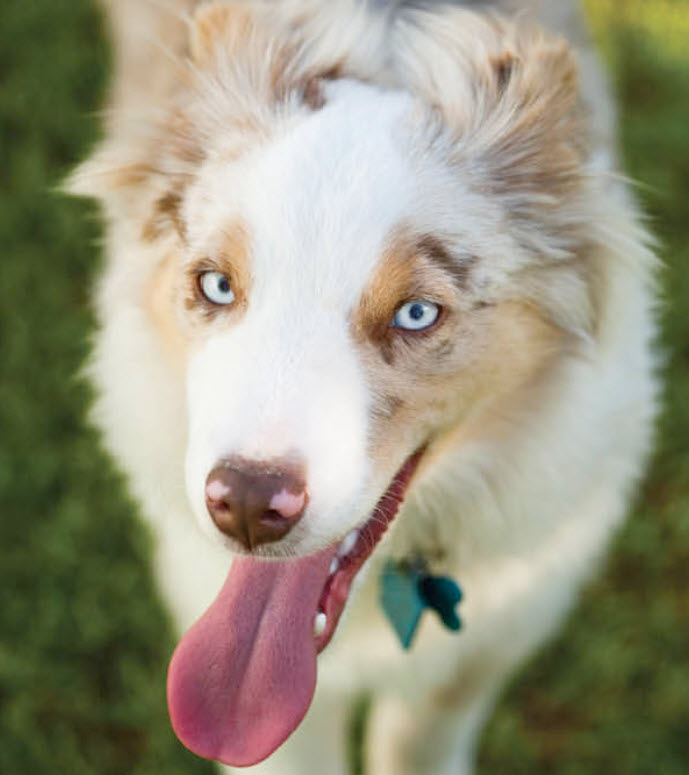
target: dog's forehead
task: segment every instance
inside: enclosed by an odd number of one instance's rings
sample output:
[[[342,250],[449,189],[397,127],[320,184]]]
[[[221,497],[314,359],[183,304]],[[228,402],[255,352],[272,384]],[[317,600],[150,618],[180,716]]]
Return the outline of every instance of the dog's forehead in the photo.
[[[289,273],[303,284],[314,283],[313,292],[337,292],[339,299],[355,299],[380,258],[390,234],[411,212],[419,196],[419,179],[414,173],[410,139],[419,109],[411,95],[347,81],[329,83],[325,107],[299,119],[272,141],[258,146],[237,160],[208,166],[192,194],[188,211],[192,239],[201,242],[223,232],[227,224],[239,220],[244,224],[250,240],[251,267],[258,289],[271,279]]]

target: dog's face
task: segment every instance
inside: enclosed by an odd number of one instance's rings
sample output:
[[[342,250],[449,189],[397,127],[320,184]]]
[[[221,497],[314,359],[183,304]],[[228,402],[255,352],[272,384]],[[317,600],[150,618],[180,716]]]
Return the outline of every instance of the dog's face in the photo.
[[[236,538],[220,533],[208,510],[206,485],[210,472],[223,460],[297,464],[302,470],[308,501],[302,520],[280,541],[267,543],[257,550],[274,556],[309,553],[342,537],[367,518],[404,460],[456,422],[488,391],[488,377],[499,391],[524,379],[552,342],[545,325],[535,313],[494,302],[485,252],[499,259],[512,248],[509,237],[499,235],[501,215],[496,206],[458,180],[436,154],[423,148],[427,126],[419,122],[419,107],[410,96],[342,80],[328,86],[325,105],[266,143],[233,160],[209,160],[189,189],[180,215],[185,225],[185,250],[175,260],[175,297],[169,297],[168,313],[183,341],[189,404],[188,494],[198,518],[209,534],[238,549]]]
[[[190,155],[198,157],[192,176],[158,198],[145,230],[166,246],[149,305],[168,350],[183,371],[188,393],[187,492],[197,518],[208,535],[236,550],[277,557],[308,554],[341,538],[368,518],[404,462],[422,448],[427,456],[477,411],[486,411],[523,387],[557,348],[566,325],[583,326],[589,311],[580,267],[570,260],[567,244],[550,243],[549,224],[578,175],[579,157],[567,126],[575,99],[571,94],[559,107],[566,115],[548,118],[548,138],[537,123],[544,115],[519,116],[509,101],[528,97],[531,64],[514,55],[480,63],[497,121],[511,112],[517,126],[482,127],[467,105],[430,103],[424,91],[434,74],[421,72],[415,57],[431,38],[407,44],[408,68],[417,88],[383,88],[348,78],[294,77],[296,86],[272,86],[273,115],[234,115],[225,133],[215,124]],[[284,490],[300,503],[298,524],[277,539],[248,544],[232,531],[221,531],[209,499],[230,489],[228,481],[213,484],[212,471],[234,463],[273,471],[298,470],[299,487]],[[201,85],[217,87],[218,71],[239,27],[255,23],[236,8],[211,6],[197,21],[195,49],[205,72]],[[484,22],[480,31],[501,43],[498,30]],[[175,228],[167,236],[159,224],[166,214]],[[552,66],[554,54],[549,49],[538,67]],[[506,169],[510,156],[522,162],[523,169]],[[455,123],[465,123],[467,137],[459,136]],[[560,71],[570,61],[558,51]]]

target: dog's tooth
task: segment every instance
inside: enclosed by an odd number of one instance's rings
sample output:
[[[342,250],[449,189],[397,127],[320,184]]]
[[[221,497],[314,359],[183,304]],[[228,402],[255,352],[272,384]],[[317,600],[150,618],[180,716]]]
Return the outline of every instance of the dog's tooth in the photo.
[[[339,562],[338,557],[333,557],[333,559],[331,563],[329,571],[329,575],[333,575],[338,570],[339,566]]]
[[[324,633],[327,625],[327,617],[325,613],[319,612],[316,616],[314,622],[314,637],[320,637]]]
[[[338,553],[340,557],[344,556],[350,553],[354,548],[358,539],[358,530],[354,529],[344,538],[341,544]]]

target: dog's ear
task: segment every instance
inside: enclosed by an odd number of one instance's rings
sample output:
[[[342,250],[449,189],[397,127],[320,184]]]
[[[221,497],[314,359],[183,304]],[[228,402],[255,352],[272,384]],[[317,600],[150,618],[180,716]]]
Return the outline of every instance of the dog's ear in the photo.
[[[283,35],[271,27],[266,10],[240,2],[211,2],[200,5],[190,19],[185,52],[167,64],[176,78],[166,94],[158,95],[149,112],[141,106],[129,117],[112,122],[110,137],[67,181],[64,189],[73,194],[97,197],[134,216],[153,208],[158,214],[161,201],[166,214],[170,209],[167,204],[177,200],[186,180],[191,177],[210,148],[204,147],[203,140],[232,137],[232,129],[238,127],[245,138],[258,130],[261,124],[270,120],[270,105],[287,97],[295,79],[296,60]],[[146,234],[158,232],[148,226],[161,218],[155,214],[147,219]]]
[[[522,256],[515,264],[512,279],[515,294],[536,303],[559,327],[587,336],[594,324],[586,257],[590,239],[590,207],[586,195],[586,163],[589,155],[587,127],[581,104],[576,58],[565,41],[522,23],[450,7],[440,12],[415,11],[407,15],[396,31],[397,77],[408,88],[437,109],[443,152],[449,155],[449,162],[467,184],[502,206],[504,223]]]
[[[246,93],[244,98],[253,97],[257,106],[283,101],[292,92],[298,90],[304,77],[298,36],[287,36],[276,15],[263,5],[252,5],[242,2],[211,2],[200,6],[192,19],[189,45],[191,58],[197,68],[211,72],[217,80],[231,87],[234,79],[234,90]]]
[[[160,227],[173,225],[178,211],[173,207],[206,155],[217,154],[229,159],[255,138],[267,136],[277,115],[289,110],[318,109],[324,105],[323,80],[337,76],[338,58],[323,55],[313,42],[307,47],[301,27],[280,15],[271,3],[211,2],[200,5],[189,21],[186,51],[168,64],[175,77],[164,94],[154,95],[151,105],[138,105],[131,115],[113,120],[108,140],[69,178],[64,188],[73,194],[98,197],[126,217],[140,218],[142,212],[147,214],[142,233],[147,238],[165,231]],[[307,17],[298,19],[306,26]]]
[[[588,137],[580,101],[578,71],[572,51],[564,40],[548,38],[539,33],[514,34],[503,40],[502,50],[483,63],[476,76],[486,80],[486,106],[479,105],[479,112],[486,111],[471,129],[473,143],[491,168],[494,187],[506,195],[515,192],[522,198],[531,194],[540,200],[566,198],[580,187],[582,167],[588,152]]]
[[[292,97],[313,109],[319,109],[325,102],[322,86],[323,81],[338,77],[342,64],[338,47],[331,52],[322,52],[312,38],[307,45],[309,25],[315,24],[313,9],[303,6],[295,17],[295,10],[283,7],[279,11],[273,6],[249,5],[242,2],[212,2],[199,7],[193,18],[189,47],[193,62],[200,70],[233,72],[235,78],[241,78],[240,90],[246,92],[245,103],[252,97],[259,113],[268,105],[287,101]]]
[[[522,24],[455,8],[440,12],[414,12],[399,26],[396,43],[398,47],[397,66],[399,79],[430,104],[437,106],[452,141],[453,163],[463,164],[480,178],[480,186],[504,197],[510,213],[515,217],[551,210],[580,188],[583,163],[587,154],[587,136],[580,103],[576,60],[565,41]]]

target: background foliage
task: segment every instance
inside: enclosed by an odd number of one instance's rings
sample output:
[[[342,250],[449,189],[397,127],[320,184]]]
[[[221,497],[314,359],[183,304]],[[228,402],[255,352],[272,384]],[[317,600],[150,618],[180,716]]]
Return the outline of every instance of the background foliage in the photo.
[[[99,262],[96,210],[51,192],[94,141],[108,63],[101,22],[90,0],[3,0],[0,15],[0,524],[0,772],[16,775],[192,775],[213,770],[183,750],[170,732],[164,700],[165,666],[173,644],[170,624],[156,596],[147,562],[150,546],[118,475],[113,471],[82,418],[90,399],[88,388],[73,378],[87,352],[86,333],[94,326],[87,295]],[[622,140],[628,173],[643,184],[638,192],[662,241],[666,264],[662,346],[667,354],[667,406],[659,430],[659,450],[634,515],[620,535],[604,576],[589,589],[564,634],[514,683],[487,731],[481,753],[482,773],[556,775],[685,775],[689,769],[689,430],[689,270],[689,1],[679,0],[587,0],[594,29],[612,69],[620,101]]]

